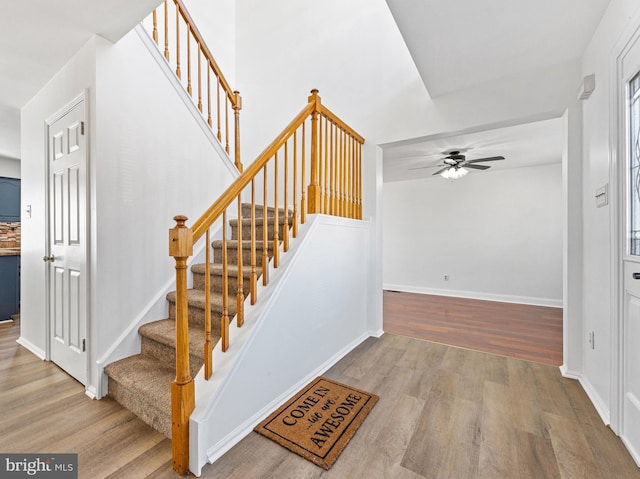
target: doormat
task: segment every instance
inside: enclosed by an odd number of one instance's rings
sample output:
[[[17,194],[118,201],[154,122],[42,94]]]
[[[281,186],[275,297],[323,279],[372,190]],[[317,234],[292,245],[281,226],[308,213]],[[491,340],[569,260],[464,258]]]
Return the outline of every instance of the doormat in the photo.
[[[297,393],[281,407],[253,429],[254,430],[328,471],[378,400],[378,396],[323,377],[318,377]]]

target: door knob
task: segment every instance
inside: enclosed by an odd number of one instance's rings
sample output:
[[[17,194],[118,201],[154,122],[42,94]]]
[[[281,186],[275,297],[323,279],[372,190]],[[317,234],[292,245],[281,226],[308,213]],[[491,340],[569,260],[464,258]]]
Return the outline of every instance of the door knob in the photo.
[[[48,255],[46,255],[43,257],[43,261],[46,262],[53,262],[55,260],[55,256],[52,254]]]
[[[637,279],[636,280],[640,279],[640,273],[636,273],[638,272],[632,274],[633,279]]]

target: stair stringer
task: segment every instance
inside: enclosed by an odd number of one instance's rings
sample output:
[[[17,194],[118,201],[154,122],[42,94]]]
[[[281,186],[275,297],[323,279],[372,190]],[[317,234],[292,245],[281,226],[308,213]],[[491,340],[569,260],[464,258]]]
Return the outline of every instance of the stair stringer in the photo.
[[[196,378],[196,406],[190,420],[190,470],[199,476],[205,463],[212,463],[250,432],[254,426],[305,384],[331,366],[369,336],[379,336],[379,331],[369,331],[367,322],[369,245],[371,222],[320,215],[309,215],[297,238],[291,240],[289,252],[283,254],[279,269],[271,268],[269,286],[258,290],[258,303],[254,306],[245,305],[245,325],[239,329],[233,323],[230,328],[230,348],[223,354],[218,343],[213,352],[214,374],[209,381],[204,380],[202,370]]]

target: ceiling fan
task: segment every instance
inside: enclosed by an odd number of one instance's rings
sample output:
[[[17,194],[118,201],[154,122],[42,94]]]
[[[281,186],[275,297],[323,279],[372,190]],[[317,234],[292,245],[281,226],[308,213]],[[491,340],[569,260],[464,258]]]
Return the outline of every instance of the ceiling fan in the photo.
[[[442,167],[432,175],[440,175],[448,179],[457,179],[463,177],[468,173],[468,169],[486,170],[491,167],[488,165],[482,165],[477,163],[501,160],[506,159],[502,156],[498,156],[467,160],[465,155],[458,150],[454,150],[449,152],[442,160],[443,164],[435,165],[435,167]],[[410,169],[420,169],[434,167],[433,165],[420,167]]]

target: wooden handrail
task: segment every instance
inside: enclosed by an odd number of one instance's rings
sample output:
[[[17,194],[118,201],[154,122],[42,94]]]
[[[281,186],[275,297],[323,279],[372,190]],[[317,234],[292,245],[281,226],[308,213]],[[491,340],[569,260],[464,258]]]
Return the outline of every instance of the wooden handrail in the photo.
[[[236,326],[241,327],[244,322],[244,261],[248,261],[250,304],[255,304],[257,297],[257,268],[261,269],[263,285],[268,285],[269,257],[273,257],[271,267],[278,268],[281,241],[284,254],[289,248],[289,237],[297,237],[299,224],[306,222],[306,213],[321,213],[358,219],[362,218],[361,150],[364,139],[322,104],[317,90],[312,90],[307,104],[264,151],[257,158],[194,223],[190,229],[186,224],[187,217],[175,216],[177,224],[170,232],[170,254],[176,262],[176,379],[172,385],[172,441],[174,468],[183,474],[188,466],[188,420],[193,408],[194,384],[189,372],[188,312],[186,266],[188,257],[192,255],[193,247],[203,236],[210,243],[210,229],[216,221],[221,220],[221,257],[213,260],[222,264],[222,313],[220,319],[221,351],[229,349],[229,325],[232,320],[229,307],[230,272],[228,248],[235,242],[237,247]],[[209,243],[207,243],[205,271],[205,354],[204,377],[207,381],[212,375],[211,307]],[[243,193],[251,198],[250,227],[250,259],[243,260],[244,246],[243,221]],[[256,221],[256,181],[262,173],[262,227],[257,232]],[[228,210],[237,200],[237,223],[235,238],[228,239],[227,224]],[[273,218],[272,235],[269,239],[268,216]],[[257,256],[258,242],[262,249],[261,259]],[[273,209],[270,214],[268,203],[271,197]],[[310,142],[306,134],[310,128]],[[278,168],[283,161],[283,171]],[[279,219],[282,213],[282,227]]]
[[[192,226],[194,242],[199,240],[204,233],[249,183],[263,168],[283,144],[291,135],[304,121],[309,115],[313,107],[312,105],[307,105],[289,124],[283,131],[258,157],[227,189]]]
[[[328,108],[321,104],[320,107],[320,113],[329,118],[330,120],[355,139],[359,143],[364,145],[365,139],[356,132],[344,122],[336,115],[328,109]]]

